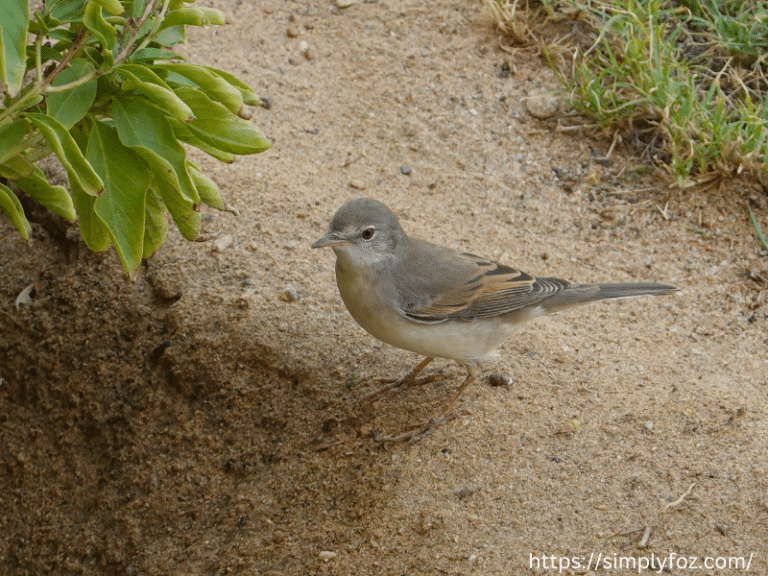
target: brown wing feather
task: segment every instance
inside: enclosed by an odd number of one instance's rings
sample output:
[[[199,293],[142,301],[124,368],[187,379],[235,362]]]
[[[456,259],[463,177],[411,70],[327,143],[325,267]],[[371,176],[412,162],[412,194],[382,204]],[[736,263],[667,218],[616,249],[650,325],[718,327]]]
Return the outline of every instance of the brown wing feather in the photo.
[[[537,303],[570,286],[569,282],[563,280],[547,278],[536,278],[517,269],[472,254],[453,252],[453,269],[457,271],[450,282],[441,282],[442,286],[436,285],[429,298],[418,301],[403,302],[402,314],[413,321],[428,323],[440,323],[449,320],[468,320],[502,315]]]

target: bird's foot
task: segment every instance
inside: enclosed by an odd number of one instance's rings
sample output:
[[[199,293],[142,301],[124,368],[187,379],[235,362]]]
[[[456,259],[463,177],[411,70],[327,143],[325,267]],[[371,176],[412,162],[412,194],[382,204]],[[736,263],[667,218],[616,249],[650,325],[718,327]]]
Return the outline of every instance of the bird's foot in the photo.
[[[439,426],[454,419],[462,412],[469,413],[467,409],[460,409],[447,414],[439,414],[423,424],[416,426],[412,429],[397,436],[391,437],[381,437],[377,432],[373,431],[373,438],[387,447],[391,444],[405,443],[409,444],[417,442],[429,435]]]
[[[384,394],[389,394],[398,395],[410,387],[415,386],[419,386],[433,382],[446,379],[448,376],[444,374],[434,374],[418,378],[411,378],[410,375],[397,379],[378,378],[373,381],[385,385],[362,397],[359,402],[369,402],[378,397]]]

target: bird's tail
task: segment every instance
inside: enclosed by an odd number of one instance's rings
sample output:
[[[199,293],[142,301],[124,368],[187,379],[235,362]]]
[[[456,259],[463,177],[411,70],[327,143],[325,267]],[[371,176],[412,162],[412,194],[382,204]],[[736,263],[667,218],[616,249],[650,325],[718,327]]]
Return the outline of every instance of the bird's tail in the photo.
[[[603,300],[631,298],[650,295],[656,296],[670,294],[681,290],[675,286],[655,283],[601,283],[597,284],[584,284],[572,285],[540,303],[546,315],[575,306]]]

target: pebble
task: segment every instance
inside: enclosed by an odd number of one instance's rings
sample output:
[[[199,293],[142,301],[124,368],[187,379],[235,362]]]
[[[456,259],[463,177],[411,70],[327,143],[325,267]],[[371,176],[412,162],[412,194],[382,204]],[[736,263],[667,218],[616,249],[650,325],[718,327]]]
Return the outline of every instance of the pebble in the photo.
[[[298,300],[298,293],[296,289],[293,285],[288,285],[279,295],[280,299],[286,302],[294,302]]]
[[[303,40],[300,43],[300,50],[304,56],[307,60],[312,60],[313,58],[313,54],[308,42],[307,42]]]
[[[15,306],[17,309],[23,306],[31,306],[33,302],[32,299],[31,294],[43,284],[38,284],[34,283],[29,285],[23,290],[19,293],[15,301]]]
[[[293,25],[289,25],[286,30],[286,35],[290,38],[294,38],[299,37],[300,33],[299,29],[295,26]]]
[[[351,180],[349,183],[349,187],[350,187],[357,190],[364,190],[365,188],[365,184],[357,180]]]
[[[214,252],[222,252],[226,249],[232,244],[233,240],[233,235],[223,235],[213,240],[212,244],[212,248]]]
[[[556,96],[549,94],[541,94],[527,98],[525,101],[526,108],[529,114],[534,117],[540,119],[547,119],[555,116],[559,109],[559,102]]]
[[[321,551],[319,554],[319,558],[325,562],[329,561],[337,556],[337,553],[330,551]]]
[[[489,384],[494,387],[509,386],[513,383],[512,379],[509,376],[496,373],[494,373],[489,376]]]
[[[400,168],[401,173],[406,176],[411,175],[413,170],[411,166],[406,165],[402,165]]]
[[[335,4],[338,8],[342,9],[347,8],[357,3],[357,0],[335,0]]]

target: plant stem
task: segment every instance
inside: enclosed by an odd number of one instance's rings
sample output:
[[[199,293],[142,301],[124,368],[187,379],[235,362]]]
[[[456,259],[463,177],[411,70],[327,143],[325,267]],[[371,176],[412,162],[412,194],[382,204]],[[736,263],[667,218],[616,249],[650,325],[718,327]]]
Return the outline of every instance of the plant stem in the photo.
[[[53,71],[41,81],[37,81],[27,87],[26,93],[19,95],[17,100],[0,113],[0,126],[14,121],[17,114],[29,107],[31,102],[39,98],[50,90],[50,84],[55,78],[68,64],[75,56],[80,49],[87,36],[86,32],[83,29],[77,36],[70,49],[66,55]],[[36,65],[37,69],[36,74],[42,75],[39,49],[36,54]]]
[[[88,82],[98,77],[100,73],[100,70],[95,70],[78,79],[69,83],[61,85],[55,86],[49,86],[46,91],[46,93],[66,92],[68,90],[75,88]]]
[[[42,80],[42,68],[41,55],[42,33],[38,33],[35,40],[35,59],[36,81],[39,84]]]
[[[144,39],[141,43],[138,48],[139,49],[145,48],[148,43],[153,39],[162,23],[163,19],[164,18],[158,17],[155,22],[151,31],[146,35]],[[170,0],[163,0],[163,4],[160,10],[160,15],[164,14],[167,10]],[[142,16],[144,20],[147,15],[147,11],[145,11],[145,15]],[[154,7],[154,0],[150,3]]]
[[[48,87],[58,74],[62,72],[79,50],[87,35],[84,30],[79,32],[75,40],[64,58],[48,76],[36,87],[42,94],[46,93]]]
[[[139,31],[154,9],[155,4],[155,0],[151,0],[147,5],[144,12],[140,18],[136,21],[134,29],[131,36],[123,49],[115,59],[115,64],[117,64],[126,58],[131,52]],[[151,32],[140,45],[138,49],[143,48],[149,40],[157,27],[157,22]],[[164,6],[164,9],[167,5],[167,1]]]

